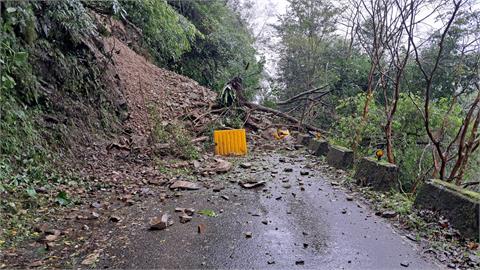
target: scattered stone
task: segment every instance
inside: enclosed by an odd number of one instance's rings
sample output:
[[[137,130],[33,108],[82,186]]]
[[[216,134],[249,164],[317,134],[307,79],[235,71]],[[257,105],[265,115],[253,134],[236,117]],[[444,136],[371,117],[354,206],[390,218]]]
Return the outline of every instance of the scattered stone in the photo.
[[[289,184],[283,184],[282,187],[287,189],[291,188],[291,185]]]
[[[91,212],[91,214],[89,218],[90,219],[98,219],[100,216],[100,214],[96,212]]]
[[[44,265],[44,261],[42,260],[38,260],[36,261],[35,261],[29,264],[28,267],[30,268],[34,268],[39,267],[43,265]],[[6,265],[2,265],[3,267]]]
[[[179,180],[177,181],[175,181],[171,186],[170,184],[170,189],[177,189],[194,190],[200,189],[199,185],[198,185],[195,183],[187,181]]]
[[[305,188],[303,187],[300,188],[301,191],[305,191]]]
[[[332,181],[331,184],[333,186],[339,186],[340,184],[338,182]]]
[[[180,223],[182,223],[183,224],[188,222],[192,220],[192,216],[186,215],[186,214],[179,217],[180,221]]]
[[[99,253],[94,253],[87,255],[83,261],[80,263],[83,265],[92,265],[97,262],[97,261],[99,257]]]
[[[35,225],[33,229],[34,231],[38,233],[42,233],[45,232],[50,231],[48,225],[49,224],[44,224],[40,225]]]
[[[241,182],[239,183],[241,187],[248,189],[254,188],[260,186],[262,186],[267,182],[263,181],[259,181],[257,182],[249,183]]]
[[[393,218],[397,216],[397,213],[394,211],[386,211],[382,212],[381,216],[385,218]]]
[[[220,184],[213,187],[213,192],[219,192],[224,189],[225,189],[224,185],[222,184]]]
[[[143,187],[145,188],[141,188],[140,193],[143,195],[152,195],[154,194],[152,190],[149,188]]]
[[[110,219],[110,221],[115,223],[120,222],[121,218],[117,216],[114,215],[110,216],[109,221]]]
[[[94,202],[90,205],[92,208],[96,208],[97,209],[102,207],[100,206],[102,206],[100,202]]]
[[[286,168],[282,171],[287,172],[293,172],[293,168]]]
[[[244,163],[241,163],[240,166],[242,168],[247,169],[252,167],[252,164],[248,162]]]
[[[448,219],[442,218],[444,219],[440,219],[439,221],[439,225],[443,228],[448,228],[449,226],[449,224]]]
[[[347,195],[346,198],[347,201],[353,201],[353,197],[349,195]]]
[[[252,232],[246,232],[245,235],[246,238],[252,238]]]
[[[309,175],[309,172],[307,171],[300,171],[300,175],[304,176]]]
[[[46,235],[44,239],[45,241],[50,242],[56,241],[58,239],[59,235],[51,234],[50,235]]]
[[[227,201],[229,201],[229,197],[225,195],[223,195],[220,197]]]
[[[279,158],[279,162],[284,163],[286,162],[286,159],[282,157],[283,158]]]
[[[453,269],[456,269],[456,265],[454,263],[450,263],[446,266]]]
[[[295,260],[295,265],[304,265],[304,260],[297,260],[296,262]]]
[[[305,232],[303,232],[301,233],[305,236],[309,235],[309,233]]]
[[[209,169],[209,171],[219,173],[225,173],[231,170],[232,169],[232,165],[230,162],[220,159],[216,158],[218,159],[213,159],[215,160],[215,164]]]
[[[197,228],[197,232],[200,234],[201,234],[205,233],[206,229],[206,225],[204,224],[199,224]]]
[[[404,267],[409,267],[409,262],[401,262],[400,265]]]
[[[261,220],[262,224],[267,225],[268,223],[268,221],[267,220],[263,220],[262,222]]]
[[[271,260],[267,261],[267,264],[272,265],[270,264],[275,264],[275,261],[274,260]]]
[[[125,203],[127,206],[131,206],[135,204],[135,201],[132,199],[127,199],[125,202]]]
[[[344,208],[341,212],[342,214],[346,214],[347,212],[346,208],[345,210]]]
[[[303,247],[306,248],[308,248],[309,244],[307,243],[303,243]]]
[[[150,220],[150,229],[153,230],[163,230],[167,228],[170,225],[169,220],[169,216],[168,214],[164,214],[159,218],[160,217],[155,217]]]

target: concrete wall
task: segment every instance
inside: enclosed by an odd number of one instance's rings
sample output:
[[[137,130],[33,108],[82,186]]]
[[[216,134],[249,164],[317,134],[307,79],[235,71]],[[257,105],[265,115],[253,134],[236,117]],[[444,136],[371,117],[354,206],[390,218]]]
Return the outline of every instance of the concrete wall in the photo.
[[[422,186],[418,192],[414,205],[417,208],[429,209],[434,211],[438,211],[443,215],[448,218],[450,223],[454,228],[459,230],[464,237],[473,239],[480,240],[479,232],[480,214],[479,215],[480,194],[472,191],[466,190],[452,184],[439,180],[430,180]]]

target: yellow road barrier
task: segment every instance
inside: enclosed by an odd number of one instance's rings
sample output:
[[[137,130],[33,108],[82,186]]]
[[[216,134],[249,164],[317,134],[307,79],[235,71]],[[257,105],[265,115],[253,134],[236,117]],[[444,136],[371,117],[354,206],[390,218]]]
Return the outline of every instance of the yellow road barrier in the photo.
[[[246,155],[247,153],[246,133],[245,129],[237,129],[233,130],[215,130],[214,134],[215,154],[224,156],[233,155]]]

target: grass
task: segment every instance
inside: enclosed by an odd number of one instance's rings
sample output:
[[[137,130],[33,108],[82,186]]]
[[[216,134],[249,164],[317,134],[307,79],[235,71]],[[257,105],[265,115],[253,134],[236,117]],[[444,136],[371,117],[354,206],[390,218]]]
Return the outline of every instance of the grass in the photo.
[[[446,187],[446,188],[461,194],[469,198],[478,201],[476,202],[480,201],[480,193],[466,189],[460,187],[454,184],[444,181],[436,179],[431,180],[436,184]]]
[[[151,120],[152,130],[151,138],[154,143],[164,144],[168,144],[169,146],[164,153],[180,159],[189,160],[197,159],[200,157],[199,152],[192,141],[193,137],[190,133],[180,121],[172,121],[165,124],[162,121],[153,105],[148,106],[149,114]]]

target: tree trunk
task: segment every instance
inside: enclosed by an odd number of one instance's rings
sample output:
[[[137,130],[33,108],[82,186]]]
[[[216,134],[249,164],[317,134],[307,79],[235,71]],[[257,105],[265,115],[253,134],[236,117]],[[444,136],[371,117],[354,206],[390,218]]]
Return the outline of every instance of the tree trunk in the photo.
[[[393,152],[393,147],[392,128],[392,122],[389,118],[389,120],[387,120],[387,124],[385,128],[386,148],[387,155],[387,159],[389,163],[395,164],[395,160]]]

